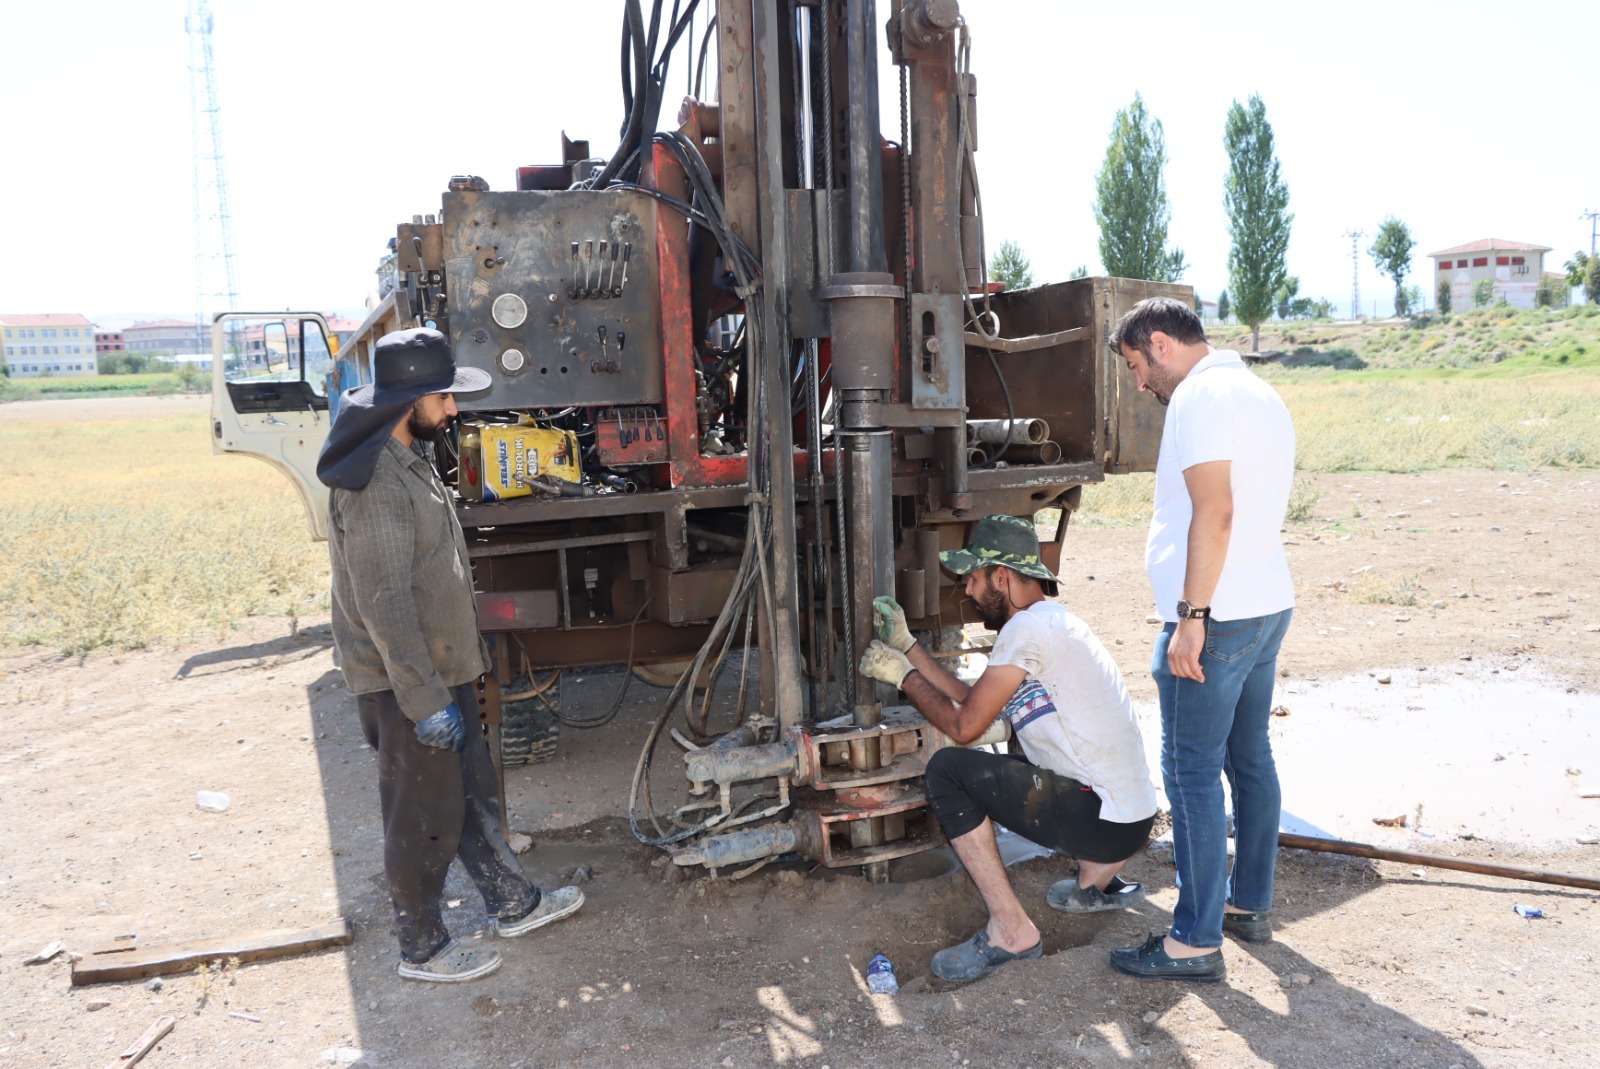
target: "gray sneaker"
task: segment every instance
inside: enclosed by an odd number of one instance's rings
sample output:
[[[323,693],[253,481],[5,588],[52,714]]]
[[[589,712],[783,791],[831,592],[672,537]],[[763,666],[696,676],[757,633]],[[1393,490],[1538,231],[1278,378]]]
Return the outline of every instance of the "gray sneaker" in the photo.
[[[470,981],[488,975],[498,969],[502,960],[498,951],[488,947],[470,946],[451,940],[424,963],[412,963],[402,958],[397,970],[400,977],[419,981],[441,983],[456,983]]]
[[[1080,887],[1075,876],[1058,882],[1047,891],[1047,902],[1052,908],[1065,912],[1079,914],[1122,909],[1137,904],[1145,899],[1146,891],[1142,884],[1125,882],[1113,876],[1105,890],[1089,887]]]
[[[509,938],[522,935],[575,913],[584,903],[585,897],[581,889],[575,886],[566,886],[553,891],[544,891],[538,904],[520,919],[495,919],[492,924],[500,937]]]

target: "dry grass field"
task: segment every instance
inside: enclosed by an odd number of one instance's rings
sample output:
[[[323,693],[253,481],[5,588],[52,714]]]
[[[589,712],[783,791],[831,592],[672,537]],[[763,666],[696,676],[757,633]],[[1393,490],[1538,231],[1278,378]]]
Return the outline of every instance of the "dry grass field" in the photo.
[[[220,635],[243,617],[260,614],[290,617],[326,605],[327,549],[311,540],[299,500],[283,477],[257,461],[211,455],[204,412],[121,420],[0,420],[0,537],[0,643],[37,644],[75,654],[102,647],[127,649]]]
[[[326,548],[310,540],[300,503],[284,478],[258,461],[210,454],[204,413],[193,409],[141,418],[84,419],[81,404],[64,402],[59,420],[34,403],[28,420],[0,419],[0,453],[9,461],[0,471],[0,643],[43,646],[69,653],[166,645],[217,635],[251,615],[283,616],[291,629],[298,615],[326,608]],[[1263,372],[1283,394],[1296,418],[1302,472],[1409,472],[1457,467],[1513,471],[1600,467],[1600,378],[1587,369],[1491,376],[1419,376],[1364,372],[1337,374],[1268,367]],[[1151,476],[1119,476],[1088,490],[1079,521],[1092,526],[1140,525],[1148,521]],[[1291,521],[1327,520],[1307,478],[1291,503]]]
[[[1591,469],[1600,467],[1600,377],[1583,370],[1484,377],[1443,375],[1422,376],[1359,372],[1330,375],[1269,366],[1258,369],[1281,393],[1295,418],[1298,468],[1302,472],[1413,472],[1451,468],[1526,471],[1538,469]],[[1154,476],[1130,474],[1087,488],[1078,522],[1094,525],[1142,525],[1148,521]],[[1307,521],[1320,516],[1308,482],[1302,481],[1290,506],[1290,521]]]

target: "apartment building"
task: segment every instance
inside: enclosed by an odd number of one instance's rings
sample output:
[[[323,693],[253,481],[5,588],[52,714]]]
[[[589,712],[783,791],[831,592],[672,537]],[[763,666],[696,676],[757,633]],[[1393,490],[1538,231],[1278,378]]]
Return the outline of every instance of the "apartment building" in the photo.
[[[14,378],[30,378],[42,376],[77,376],[97,374],[95,330],[92,323],[81,314],[30,314],[0,315],[0,362],[5,362]]]

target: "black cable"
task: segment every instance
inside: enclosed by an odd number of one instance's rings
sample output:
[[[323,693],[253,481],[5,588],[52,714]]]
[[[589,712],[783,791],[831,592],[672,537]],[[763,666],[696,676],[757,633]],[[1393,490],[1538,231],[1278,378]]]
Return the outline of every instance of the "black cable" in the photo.
[[[633,675],[633,657],[636,626],[650,603],[644,602],[630,623],[628,655],[623,672],[623,680],[609,708],[602,714],[591,718],[570,717],[562,712],[559,706],[550,706],[552,712],[561,723],[577,729],[592,729],[601,727],[613,720],[620,710]]]
[[[650,55],[647,51],[640,0],[627,0],[625,12],[625,29],[631,35],[636,88],[628,118],[616,152],[593,181],[593,189],[603,189],[617,175],[636,147],[645,118]]]
[[[694,97],[698,100],[704,100],[702,95],[705,67],[710,43],[717,29],[719,19],[718,15],[714,14],[707,26],[702,39],[696,70],[693,92]]]

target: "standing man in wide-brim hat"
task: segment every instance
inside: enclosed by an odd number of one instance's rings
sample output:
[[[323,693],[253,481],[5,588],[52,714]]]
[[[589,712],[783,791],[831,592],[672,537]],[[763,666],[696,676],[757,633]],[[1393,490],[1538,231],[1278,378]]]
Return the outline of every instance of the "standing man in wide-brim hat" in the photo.
[[[363,734],[377,752],[386,868],[401,953],[399,976],[420,981],[460,982],[491,974],[502,962],[495,949],[452,939],[443,922],[440,902],[449,865],[457,856],[481,892],[495,933],[514,937],[576,912],[584,896],[575,886],[545,893],[530,883],[500,829],[498,788],[491,755],[476,713],[475,682],[489,667],[480,635],[466,544],[451,497],[425,452],[457,413],[455,394],[486,390],[491,380],[483,370],[456,367],[448,342],[439,331],[421,328],[391,333],[378,340],[374,356],[375,382],[347,391],[318,462],[318,477],[331,488],[329,538],[332,573],[332,630],[343,676],[357,703]]]
[[[1077,872],[1049,888],[1047,904],[1070,914],[1122,909],[1144,900],[1144,887],[1119,879],[1121,867],[1149,840],[1158,803],[1129,696],[1116,662],[1087,625],[1057,601],[1058,579],[1042,562],[1037,534],[1028,519],[993,514],[977,522],[966,548],[939,554],[944,567],[965,579],[965,590],[987,628],[998,632],[985,671],[970,687],[956,678],[915,641],[900,607],[887,596],[874,599],[874,639],[860,665],[862,673],[902,689],[929,722],[960,745],[937,750],[926,767],[925,790],[931,808],[989,910],[990,920],[968,940],[932,955],[931,971],[953,984],[979,979],[1009,962],[1042,956],[1041,934],[1014,892],[997,850],[995,823],[1077,860]],[[965,748],[1003,714],[1026,755],[1018,757]]]

